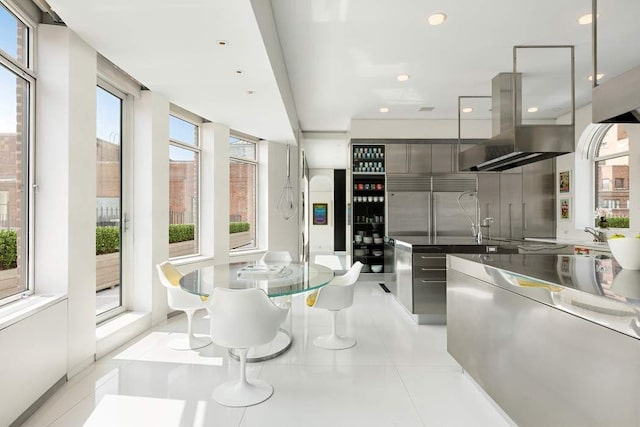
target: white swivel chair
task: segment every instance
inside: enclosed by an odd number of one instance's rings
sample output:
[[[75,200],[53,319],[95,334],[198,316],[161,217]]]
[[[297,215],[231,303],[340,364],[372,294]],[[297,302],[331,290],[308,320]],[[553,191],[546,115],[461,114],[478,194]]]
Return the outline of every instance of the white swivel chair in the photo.
[[[307,297],[306,302],[309,307],[326,309],[330,311],[332,315],[332,330],[330,335],[315,338],[313,342],[316,346],[326,349],[338,350],[352,347],[357,343],[354,338],[338,336],[336,332],[336,319],[339,311],[352,305],[355,285],[363,265],[361,262],[356,262],[346,274],[334,278],[326,285]]]
[[[206,308],[204,304],[203,299],[199,296],[191,294],[183,290],[179,286],[179,280],[183,276],[170,262],[166,261],[156,266],[160,280],[163,285],[167,290],[168,304],[171,309],[184,311],[187,317],[188,327],[188,331],[187,336],[172,340],[169,344],[170,348],[178,350],[191,350],[201,348],[211,344],[211,339],[208,337],[198,337],[194,335],[192,322],[194,314],[197,310]]]
[[[221,405],[235,407],[251,406],[267,400],[273,394],[273,386],[261,380],[246,381],[246,361],[249,348],[267,344],[275,338],[280,325],[287,315],[289,307],[284,308],[276,306],[262,289],[258,288],[242,289],[232,289],[216,287],[213,291],[209,307],[212,320],[212,340],[218,345],[237,350],[240,360],[240,378],[219,385],[213,392],[213,399]]]
[[[292,257],[288,251],[268,251],[260,258],[259,263],[262,264],[288,264],[292,262]]]

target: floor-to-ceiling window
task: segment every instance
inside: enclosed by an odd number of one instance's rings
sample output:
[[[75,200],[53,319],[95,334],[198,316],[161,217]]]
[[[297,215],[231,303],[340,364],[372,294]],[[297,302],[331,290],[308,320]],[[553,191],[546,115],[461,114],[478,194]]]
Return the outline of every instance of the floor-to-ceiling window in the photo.
[[[31,277],[32,218],[33,181],[31,136],[33,127],[33,90],[35,83],[32,72],[30,51],[32,30],[18,15],[0,2],[0,304],[12,301],[33,291]]]
[[[199,126],[192,122],[172,114],[169,118],[170,149],[169,154],[170,163],[169,202],[169,254],[171,258],[194,255],[199,253],[199,211],[200,155]]]
[[[122,174],[123,134],[123,110],[125,95],[106,84],[96,87],[96,257],[96,312],[98,316],[122,306],[122,282],[123,236],[124,228],[127,224],[123,206],[122,192],[123,188]]]
[[[605,216],[611,228],[629,228],[629,193],[630,189],[629,160],[629,139],[624,125],[614,124],[608,130],[596,148],[594,159],[595,169],[595,181],[594,185],[595,191],[595,208],[597,217]]]
[[[257,142],[245,137],[232,133],[229,140],[230,148],[229,154],[230,158],[229,170],[230,174],[230,196],[229,200],[230,210],[230,249],[234,251],[255,248],[257,244],[257,181],[258,169]]]

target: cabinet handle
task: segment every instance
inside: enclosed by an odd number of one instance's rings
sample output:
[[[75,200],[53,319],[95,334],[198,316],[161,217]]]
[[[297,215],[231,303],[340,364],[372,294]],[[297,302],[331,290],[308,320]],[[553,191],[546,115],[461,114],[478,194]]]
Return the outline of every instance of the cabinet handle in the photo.
[[[421,271],[446,271],[446,268],[421,268]]]
[[[512,211],[512,203],[510,203],[508,204],[509,212],[509,228],[510,226],[509,234],[509,238],[512,239],[513,239],[513,230]]]
[[[433,225],[433,233],[434,237],[437,237],[437,199],[436,195],[432,193],[432,197]]]
[[[421,256],[421,259],[446,259],[446,257],[440,256]]]
[[[524,232],[525,231],[527,230],[526,207],[526,203],[523,203],[522,206],[523,227]]]
[[[445,283],[445,281],[441,280],[421,280],[421,283]]]

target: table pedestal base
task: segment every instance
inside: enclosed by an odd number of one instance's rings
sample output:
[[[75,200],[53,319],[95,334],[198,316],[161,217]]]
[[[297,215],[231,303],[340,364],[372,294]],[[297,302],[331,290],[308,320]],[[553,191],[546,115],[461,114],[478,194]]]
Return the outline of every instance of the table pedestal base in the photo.
[[[290,348],[292,341],[291,334],[286,330],[280,328],[276,336],[276,338],[267,344],[258,347],[252,348],[248,351],[247,362],[252,363],[268,360],[277,357],[285,352]],[[240,360],[234,349],[229,349],[229,355],[236,360]]]

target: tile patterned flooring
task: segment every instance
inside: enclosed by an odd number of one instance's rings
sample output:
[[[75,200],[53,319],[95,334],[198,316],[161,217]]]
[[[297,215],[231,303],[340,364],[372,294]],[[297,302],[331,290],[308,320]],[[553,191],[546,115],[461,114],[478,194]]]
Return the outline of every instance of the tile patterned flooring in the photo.
[[[357,346],[347,350],[333,351],[316,348],[312,343],[313,338],[330,332],[330,316],[326,311],[305,307],[303,295],[292,298],[292,312],[286,324],[293,333],[293,344],[289,351],[277,358],[261,363],[248,365],[248,377],[264,379],[275,387],[274,395],[262,404],[245,408],[229,408],[218,405],[210,397],[215,386],[238,374],[239,363],[229,359],[225,350],[214,345],[195,351],[175,351],[166,347],[167,342],[186,329],[185,316],[180,315],[138,337],[95,363],[63,386],[23,425],[28,427],[41,426],[69,427],[78,426],[279,426],[506,426],[510,424],[480,390],[463,373],[461,368],[446,350],[446,326],[416,325],[390,295],[383,292],[377,283],[362,280],[357,283],[354,306],[340,313],[338,319],[339,333],[358,338]],[[200,312],[196,317],[196,331],[206,333],[208,322]]]

